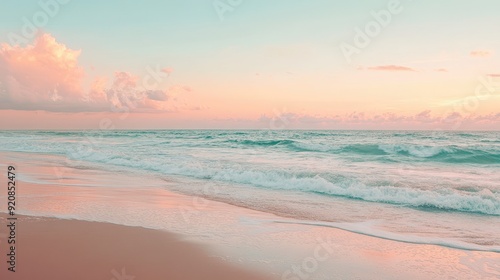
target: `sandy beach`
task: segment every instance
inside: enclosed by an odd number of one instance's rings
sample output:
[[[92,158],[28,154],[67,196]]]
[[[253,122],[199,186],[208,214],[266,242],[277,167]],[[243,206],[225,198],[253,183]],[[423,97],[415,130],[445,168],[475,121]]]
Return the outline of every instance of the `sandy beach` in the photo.
[[[24,280],[29,279],[51,279],[55,280],[78,279],[114,279],[118,280],[133,279],[173,279],[177,280],[190,279],[241,279],[256,280],[272,279],[250,271],[224,263],[208,256],[206,251],[199,246],[182,241],[175,235],[162,231],[104,223],[57,219],[20,216],[16,222],[20,225],[17,240],[18,245],[16,272],[11,272],[6,269],[7,257],[5,253],[1,256],[0,279]],[[1,241],[2,254],[6,246],[5,237]],[[1,215],[0,224],[6,224],[6,215]]]

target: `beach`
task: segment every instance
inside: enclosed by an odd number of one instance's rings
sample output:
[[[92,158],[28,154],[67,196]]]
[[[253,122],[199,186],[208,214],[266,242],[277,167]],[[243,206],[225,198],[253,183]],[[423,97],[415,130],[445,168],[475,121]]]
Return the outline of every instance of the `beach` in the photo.
[[[4,169],[7,163],[16,165],[18,182],[17,258],[18,262],[15,273],[8,271],[6,263],[6,226],[1,227],[2,266],[0,272],[1,279],[41,279],[119,279],[120,275],[133,276],[137,279],[423,279],[498,279],[498,253],[464,250],[443,246],[395,241],[339,229],[313,221],[297,220],[218,201],[191,196],[168,190],[169,186],[176,183],[154,177],[108,170],[97,170],[71,164],[56,156],[2,152],[0,157]],[[1,224],[8,224],[3,214]],[[7,195],[1,194],[0,199],[5,200]]]
[[[500,280],[500,46],[498,35],[500,0],[468,1],[357,0],[351,1],[253,1],[231,0],[191,1],[97,1],[33,0],[0,2],[0,280],[402,280]]]
[[[20,216],[17,221],[19,228],[16,272],[10,272],[5,267],[8,258],[2,253],[2,268],[0,272],[1,279],[52,279],[56,280],[71,279],[225,279],[272,279],[254,272],[222,262],[214,258],[209,257],[203,248],[180,240],[179,236],[163,231],[105,223],[38,217]],[[0,220],[3,225],[7,221],[4,214]],[[2,250],[6,244],[2,242]]]

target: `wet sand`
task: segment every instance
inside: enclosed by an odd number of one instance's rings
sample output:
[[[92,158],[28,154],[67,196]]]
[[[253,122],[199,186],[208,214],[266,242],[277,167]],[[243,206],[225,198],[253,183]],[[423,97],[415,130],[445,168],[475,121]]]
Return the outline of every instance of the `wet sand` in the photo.
[[[16,250],[16,259],[15,272],[8,271],[7,257],[5,253],[7,244],[4,229],[0,245],[1,251],[0,279],[18,280],[39,279],[64,280],[73,279],[114,279],[118,280],[147,279],[170,280],[209,279],[233,279],[264,280],[269,278],[250,271],[230,265],[209,256],[201,246],[181,241],[179,237],[168,232],[137,227],[132,227],[106,223],[22,216],[17,219]],[[0,224],[7,225],[6,215],[2,214]]]

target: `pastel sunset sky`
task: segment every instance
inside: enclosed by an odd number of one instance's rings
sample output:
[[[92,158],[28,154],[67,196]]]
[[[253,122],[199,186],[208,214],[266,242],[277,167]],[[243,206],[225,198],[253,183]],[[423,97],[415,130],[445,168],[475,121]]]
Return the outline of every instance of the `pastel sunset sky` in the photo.
[[[457,1],[403,0],[343,1],[321,0],[192,0],[152,1],[112,0],[104,1],[47,0],[27,1],[0,1],[0,129],[161,129],[165,128],[296,129],[399,129],[500,130],[500,0]]]

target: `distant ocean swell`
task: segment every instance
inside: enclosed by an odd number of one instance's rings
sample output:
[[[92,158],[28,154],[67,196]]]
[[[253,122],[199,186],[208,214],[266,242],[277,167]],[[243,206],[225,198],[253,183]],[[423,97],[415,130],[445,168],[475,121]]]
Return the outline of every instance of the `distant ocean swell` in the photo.
[[[334,146],[316,143],[304,143],[299,141],[283,139],[285,140],[226,140],[227,142],[234,143],[242,146],[271,147],[284,147],[297,152],[317,152],[337,154],[344,153],[349,153],[365,155],[395,155],[419,158],[441,162],[450,163],[500,164],[500,150],[463,148],[456,146],[431,146],[404,144],[399,145],[393,144],[355,144],[339,146]]]

